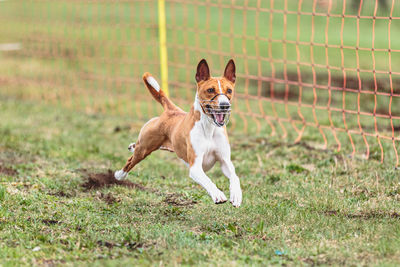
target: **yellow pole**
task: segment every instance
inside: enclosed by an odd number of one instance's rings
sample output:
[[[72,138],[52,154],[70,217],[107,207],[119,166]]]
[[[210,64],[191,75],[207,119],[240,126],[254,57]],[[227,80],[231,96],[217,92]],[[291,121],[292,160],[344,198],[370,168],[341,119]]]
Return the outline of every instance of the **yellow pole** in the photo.
[[[162,89],[166,94],[168,97],[169,95],[168,84],[168,67],[166,40],[166,26],[165,5],[165,0],[158,0],[158,13],[159,35],[160,58],[161,79]]]

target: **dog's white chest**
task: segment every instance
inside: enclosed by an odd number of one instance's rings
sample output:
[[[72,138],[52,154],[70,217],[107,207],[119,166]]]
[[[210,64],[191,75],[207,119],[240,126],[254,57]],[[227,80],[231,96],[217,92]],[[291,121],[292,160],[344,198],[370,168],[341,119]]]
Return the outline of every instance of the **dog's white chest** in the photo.
[[[195,122],[195,125],[190,133],[192,146],[197,156],[202,157],[202,166],[204,171],[207,171],[213,167],[219,155],[221,155],[221,152],[227,149],[229,149],[229,145],[227,141],[222,128],[218,128],[214,126],[207,128],[202,125],[201,121]]]
[[[203,149],[204,153],[202,160],[203,160],[202,165],[203,169],[205,172],[211,169],[215,164],[217,157],[216,159],[217,152],[218,154],[216,143],[215,144],[214,140],[206,140],[205,138],[204,142],[202,142],[200,146],[203,146],[202,151]]]

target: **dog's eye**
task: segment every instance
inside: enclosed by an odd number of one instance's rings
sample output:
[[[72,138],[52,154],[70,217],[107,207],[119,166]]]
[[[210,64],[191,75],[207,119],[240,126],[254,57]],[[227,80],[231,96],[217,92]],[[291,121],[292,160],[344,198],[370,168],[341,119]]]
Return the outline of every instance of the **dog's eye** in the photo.
[[[215,89],[214,88],[211,88],[207,89],[207,92],[210,93],[214,93],[215,91]]]
[[[231,94],[232,93],[232,89],[228,88],[227,91],[228,94]]]

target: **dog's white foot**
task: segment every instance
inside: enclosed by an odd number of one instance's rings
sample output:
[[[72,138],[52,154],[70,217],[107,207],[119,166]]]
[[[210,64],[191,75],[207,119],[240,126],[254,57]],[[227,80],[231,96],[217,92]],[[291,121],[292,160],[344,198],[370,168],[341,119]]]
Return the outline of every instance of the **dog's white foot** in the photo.
[[[210,195],[213,200],[215,204],[221,204],[226,202],[227,200],[227,199],[224,193],[217,188],[215,188],[210,194]]]
[[[114,173],[114,177],[118,180],[124,180],[126,177],[128,173],[123,171],[124,170],[119,170]]]
[[[132,143],[128,146],[128,150],[133,153],[134,153],[135,147],[135,143]]]
[[[230,201],[234,207],[239,207],[241,205],[242,199],[242,193],[241,189],[239,185],[235,186],[231,186],[230,191]]]

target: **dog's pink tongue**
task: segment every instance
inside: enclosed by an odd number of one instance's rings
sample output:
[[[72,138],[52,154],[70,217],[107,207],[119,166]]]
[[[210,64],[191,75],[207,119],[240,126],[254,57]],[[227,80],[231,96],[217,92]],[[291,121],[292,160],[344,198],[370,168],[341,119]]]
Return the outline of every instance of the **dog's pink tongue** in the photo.
[[[216,121],[221,124],[224,122],[224,115],[222,114],[215,114],[216,118]]]

